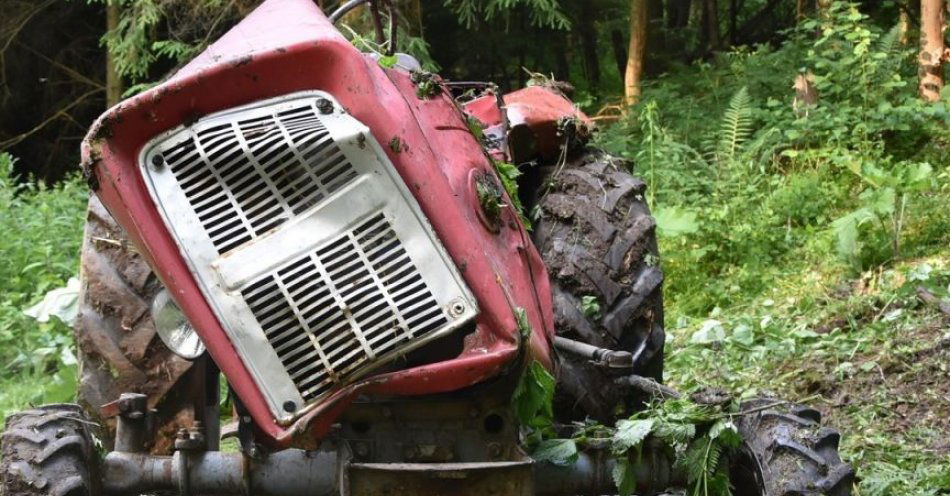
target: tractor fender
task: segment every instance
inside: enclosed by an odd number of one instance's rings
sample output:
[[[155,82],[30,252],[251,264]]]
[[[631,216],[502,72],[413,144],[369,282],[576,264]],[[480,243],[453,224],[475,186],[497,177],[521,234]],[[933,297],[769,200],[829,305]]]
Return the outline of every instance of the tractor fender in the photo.
[[[563,140],[559,132],[560,124],[566,119],[578,119],[583,126],[592,127],[593,121],[580,110],[558,90],[544,86],[531,86],[504,95],[505,110],[509,123],[509,147],[516,162],[524,161],[516,159],[526,157],[522,150],[533,148],[524,140],[530,140],[533,144],[534,155],[546,160],[555,159],[560,153],[560,148]]]
[[[518,164],[538,158],[551,161],[559,156],[563,137],[559,136],[561,123],[566,119],[577,119],[583,127],[591,128],[594,122],[556,89],[545,86],[530,86],[505,94],[502,98],[503,108],[499,110],[497,97],[490,93],[465,104],[466,112],[480,121],[488,135],[493,136],[503,130],[507,130],[506,139],[511,162]]]

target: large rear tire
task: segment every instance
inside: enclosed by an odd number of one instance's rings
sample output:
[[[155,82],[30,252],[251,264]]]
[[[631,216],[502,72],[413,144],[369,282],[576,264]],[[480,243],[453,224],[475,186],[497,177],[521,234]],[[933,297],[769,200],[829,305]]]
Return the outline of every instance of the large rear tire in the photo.
[[[740,410],[754,412],[739,418],[738,428],[744,439],[743,447],[732,468],[731,479],[737,496],[851,496],[855,473],[851,466],[843,462],[838,451],[840,435],[836,430],[821,425],[821,416],[818,411],[805,406],[793,404],[777,404],[776,399],[762,398],[744,402]]]
[[[99,496],[98,457],[91,428],[94,424],[87,419],[79,405],[57,404],[43,406],[11,415],[7,418],[5,430],[0,438],[0,484],[0,496]]]
[[[169,453],[177,427],[190,425],[192,418],[188,387],[174,388],[177,383],[188,384],[186,376],[191,368],[192,362],[176,356],[157,338],[151,314],[151,302],[162,286],[143,259],[130,244],[124,232],[96,197],[92,194],[89,204],[81,261],[82,290],[75,334],[80,362],[79,402],[104,426],[103,441],[110,447],[115,420],[101,418],[100,409],[104,404],[116,400],[123,391],[141,393],[149,396],[149,408],[156,408],[156,435],[152,445],[152,452]]]
[[[534,228],[534,238],[551,277],[556,327],[560,335],[600,347],[631,352],[637,357],[633,370],[610,371],[591,364],[586,360],[562,354],[559,358],[559,389],[567,395],[558,399],[559,412],[569,411],[568,418],[592,417],[609,422],[616,415],[618,407],[633,408],[637,400],[613,383],[617,373],[636,374],[662,380],[664,340],[662,293],[663,274],[660,268],[654,221],[644,199],[645,182],[630,174],[630,164],[593,148],[586,148],[561,167],[552,167],[539,190],[540,217]]]

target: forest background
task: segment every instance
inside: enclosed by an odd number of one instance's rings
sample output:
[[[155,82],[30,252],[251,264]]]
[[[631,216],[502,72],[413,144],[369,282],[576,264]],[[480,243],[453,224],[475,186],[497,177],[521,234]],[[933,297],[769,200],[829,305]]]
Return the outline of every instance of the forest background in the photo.
[[[649,185],[648,199],[658,222],[663,266],[666,272],[667,381],[677,387],[722,386],[745,396],[770,392],[813,405],[845,433],[843,452],[858,469],[860,495],[950,495],[950,173],[950,91],[943,86],[949,4],[944,0],[872,0],[860,2],[793,0],[399,0],[404,35],[400,47],[449,80],[489,80],[508,90],[552,78],[570,83],[574,100],[599,123],[594,144],[629,160]],[[69,326],[88,191],[78,174],[78,145],[91,121],[110,103],[150,87],[219,36],[259,3],[253,0],[4,0],[0,5],[0,233],[0,414],[31,404],[72,399],[77,369]],[[368,20],[356,13],[344,19],[346,35],[368,50]]]

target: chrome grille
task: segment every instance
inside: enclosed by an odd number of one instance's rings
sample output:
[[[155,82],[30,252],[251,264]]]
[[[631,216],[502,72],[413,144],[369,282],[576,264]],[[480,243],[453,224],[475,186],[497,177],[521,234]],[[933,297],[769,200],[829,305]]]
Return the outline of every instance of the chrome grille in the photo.
[[[413,197],[369,129],[347,113],[326,92],[310,91],[248,105],[209,116],[155,138],[143,151],[140,166],[153,199],[222,326],[279,422],[291,422],[325,397],[363,377],[381,365],[463,325],[477,314],[476,302]],[[331,100],[333,111],[326,114],[317,109],[321,99]]]
[[[337,384],[346,382],[353,373],[382,355],[396,349],[400,344],[424,337],[446,324],[449,319],[439,306],[384,215],[378,214],[317,250],[290,262],[273,273],[249,285],[242,293],[284,366],[306,401],[317,399]]]
[[[358,176],[320,120],[316,109],[310,101],[278,113],[207,127],[196,132],[186,140],[168,150],[164,156],[187,199],[218,252],[222,254],[264,234],[316,204]]]

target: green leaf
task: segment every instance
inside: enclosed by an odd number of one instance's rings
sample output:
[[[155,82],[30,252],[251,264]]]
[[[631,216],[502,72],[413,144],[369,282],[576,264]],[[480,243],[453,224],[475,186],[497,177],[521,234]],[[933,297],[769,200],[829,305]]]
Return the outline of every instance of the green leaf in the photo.
[[[699,230],[699,225],[696,220],[696,213],[692,211],[676,206],[658,207],[653,211],[653,215],[660,233],[666,236],[671,237],[694,233]]]
[[[636,488],[636,481],[633,467],[626,457],[621,457],[617,459],[612,472],[612,477],[620,496],[630,496]]]
[[[725,419],[719,419],[709,430],[708,436],[727,448],[732,449],[737,448],[741,445],[742,437],[738,430],[737,426],[729,420]]]
[[[710,344],[724,341],[726,337],[724,327],[720,321],[713,319],[709,319],[704,321],[699,330],[694,333],[691,337],[690,342],[694,344]]]
[[[539,361],[532,361],[523,375],[513,395],[513,406],[516,416],[523,425],[536,426],[549,424],[553,418],[552,406],[556,380]]]
[[[390,69],[394,67],[398,63],[398,59],[396,55],[386,55],[378,57],[378,64],[382,67],[386,69]]]
[[[736,342],[746,346],[752,345],[754,341],[754,333],[752,327],[747,324],[740,324],[734,328],[731,339]]]
[[[596,296],[588,295],[583,295],[581,301],[581,307],[584,315],[590,318],[596,318],[600,313],[601,308],[598,301]]]
[[[548,439],[543,441],[532,451],[531,456],[535,461],[544,461],[553,463],[557,465],[567,465],[572,464],[578,459],[578,450],[575,441],[571,439]]]
[[[894,212],[896,193],[894,188],[886,187],[876,190],[870,189],[863,192],[860,196],[863,205],[879,215],[888,215]]]
[[[40,302],[24,311],[26,315],[33,318],[42,323],[49,322],[50,318],[54,316],[67,325],[72,326],[76,318],[78,311],[78,300],[80,289],[80,283],[77,278],[73,277],[69,279],[66,287],[58,288],[48,292]]]
[[[644,419],[640,420],[619,420],[616,425],[616,430],[611,441],[611,447],[614,453],[621,454],[625,453],[632,448],[640,445],[647,436],[652,432],[654,424],[654,419]]]
[[[511,202],[512,206],[527,230],[531,230],[532,226],[531,222],[525,215],[524,208],[520,199],[517,178],[522,175],[521,171],[513,164],[505,162],[493,160],[494,167]]]

